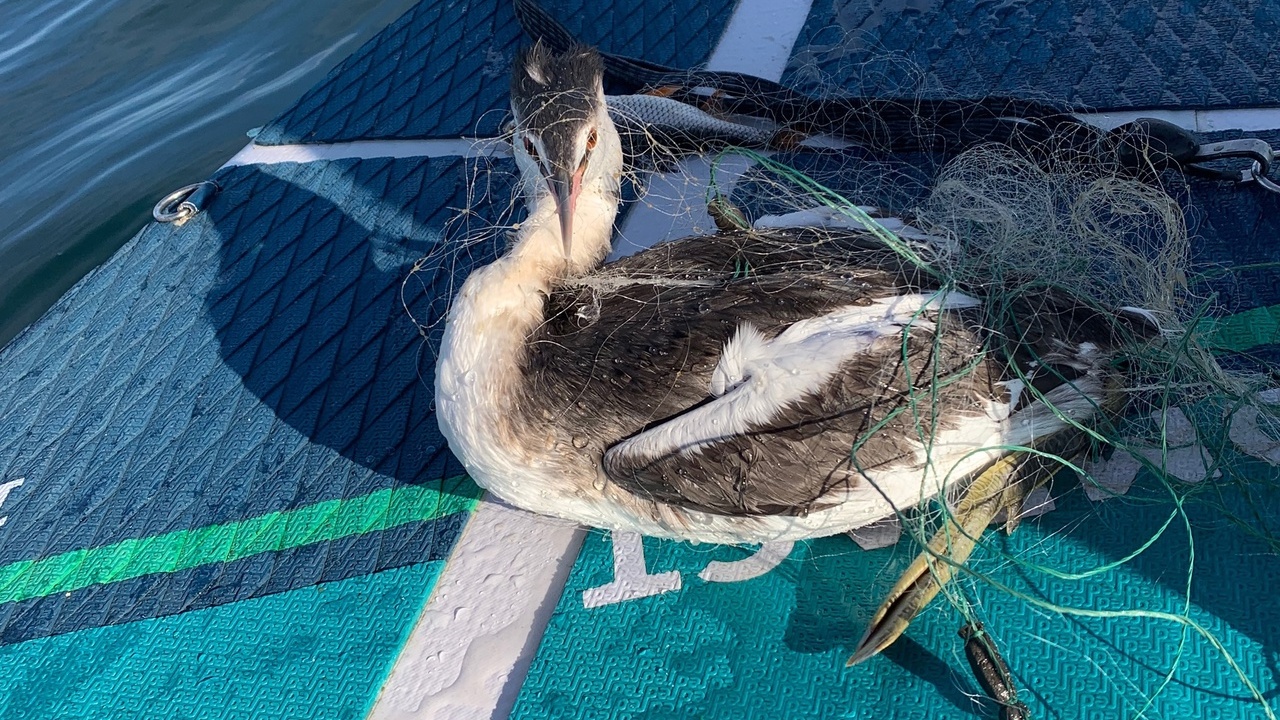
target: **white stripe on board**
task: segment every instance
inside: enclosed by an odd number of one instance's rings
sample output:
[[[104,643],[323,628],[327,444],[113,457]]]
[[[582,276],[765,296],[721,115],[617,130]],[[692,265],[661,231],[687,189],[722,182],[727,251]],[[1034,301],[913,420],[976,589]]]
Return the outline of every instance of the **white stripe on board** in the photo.
[[[776,81],[781,79],[796,42],[810,12],[812,0],[739,0],[719,42],[706,63],[706,69],[741,72]]]
[[[263,165],[351,159],[436,157],[452,156],[473,157],[487,156],[510,157],[509,145],[492,138],[453,138],[447,139],[399,140],[375,140],[322,144],[260,145],[252,142],[225,163],[223,168],[247,165]]]
[[[510,712],[586,532],[573,524],[534,515],[485,498],[469,519],[460,538],[369,716],[370,720],[504,718]]]
[[[649,173],[643,195],[628,211],[617,236],[609,260],[613,260],[633,254],[662,240],[715,233],[716,227],[706,208],[706,192],[711,183],[712,163],[716,162],[715,173],[716,186],[723,195],[729,195],[740,177],[754,166],[753,162],[742,156],[725,155],[715,162],[711,158],[695,157],[682,160],[672,173]]]
[[[505,718],[512,707],[580,546],[584,531],[487,502],[472,515],[409,639],[368,717],[372,720],[485,720]],[[778,80],[809,11],[810,1],[740,0],[713,54],[709,67],[742,71]],[[684,198],[700,198],[706,187],[692,187],[676,181],[666,211],[651,201],[630,212],[625,226],[638,233],[647,224],[665,228],[666,233],[681,232],[671,221],[689,203]],[[737,20],[743,12],[770,14],[753,25]],[[779,49],[760,52],[765,45]]]
[[[1101,113],[1077,113],[1076,117],[1096,127],[1108,130],[1140,118],[1153,118],[1165,120],[1185,129],[1198,133],[1232,130],[1252,132],[1280,129],[1280,108],[1274,107],[1257,108],[1233,108],[1214,110],[1162,110],[1116,111]]]

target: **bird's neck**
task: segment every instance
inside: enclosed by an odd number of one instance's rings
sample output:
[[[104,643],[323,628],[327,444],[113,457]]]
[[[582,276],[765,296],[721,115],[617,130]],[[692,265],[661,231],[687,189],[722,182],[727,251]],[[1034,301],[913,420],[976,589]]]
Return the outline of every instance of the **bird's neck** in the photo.
[[[558,283],[593,270],[607,254],[617,203],[598,193],[582,193],[576,207],[573,257],[565,259],[553,201],[537,204],[519,230],[517,240],[511,251],[491,264],[471,273],[451,305],[436,367],[436,411],[442,431],[459,456],[473,459],[467,469],[485,485],[485,478],[496,477],[486,463],[494,448],[520,448],[526,429],[519,425],[517,407],[529,336],[545,319],[545,300]]]
[[[617,206],[616,196],[606,192],[584,191],[578,199],[574,216],[574,230],[570,256],[566,258],[554,200],[546,194],[533,202],[529,215],[520,225],[511,250],[492,264],[473,273],[464,285],[457,301],[473,304],[480,315],[494,318],[507,316],[526,332],[542,322],[544,300],[556,285],[581,276],[599,267],[609,252]]]
[[[508,253],[491,264],[473,272],[463,285],[450,309],[442,351],[458,368],[486,375],[496,386],[515,382],[527,338],[545,319],[545,299],[558,284],[589,272],[599,266],[609,251],[618,200],[610,193],[584,190],[577,201],[571,257],[565,258],[554,202],[549,196],[535,202],[528,217],[519,228],[516,241]]]
[[[503,259],[514,269],[547,277],[550,283],[582,276],[600,265],[610,250],[613,226],[618,208],[617,191],[596,187],[584,187],[577,201],[573,222],[573,234],[570,256],[566,258],[554,199],[548,194],[542,194],[530,201],[529,216],[521,224],[511,251]]]

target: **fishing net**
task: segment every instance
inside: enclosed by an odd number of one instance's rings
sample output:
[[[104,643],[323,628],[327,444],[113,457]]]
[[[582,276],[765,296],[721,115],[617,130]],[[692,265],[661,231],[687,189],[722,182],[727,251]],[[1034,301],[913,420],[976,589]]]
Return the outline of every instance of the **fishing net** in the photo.
[[[1063,469],[1051,483],[1051,496],[1063,505],[1073,493],[1086,495],[1092,503],[1119,502],[1160,521],[1126,553],[1094,568],[1048,563],[1044,554],[1014,551],[998,536],[975,537],[980,549],[943,593],[966,622],[998,626],[1000,618],[987,616],[977,598],[994,589],[1053,614],[1082,618],[1128,619],[1179,627],[1172,663],[1156,688],[1142,689],[1122,677],[1110,677],[1135,716],[1147,712],[1178,673],[1183,650],[1192,636],[1214,648],[1224,671],[1233,674],[1269,718],[1274,715],[1258,684],[1266,677],[1248,672],[1193,611],[1193,583],[1198,563],[1214,561],[1195,554],[1197,535],[1225,523],[1280,550],[1273,526],[1278,476],[1257,459],[1275,463],[1277,420],[1273,376],[1265,361],[1222,364],[1213,352],[1215,320],[1224,310],[1206,280],[1230,272],[1229,268],[1192,266],[1184,179],[1171,173],[1143,178],[1076,157],[1055,157],[1052,147],[1040,156],[1002,144],[981,144],[932,166],[918,159],[878,160],[865,148],[768,158],[751,153],[755,166],[729,192],[738,207],[804,221],[804,209],[818,207],[869,229],[958,288],[982,288],[993,307],[1008,306],[1018,297],[1052,288],[1066,291],[1097,308],[1145,308],[1160,325],[1156,341],[1136,340],[1125,348],[1125,405],[1119,417],[1081,426],[1096,440],[1086,458],[1049,457]],[[1054,602],[1032,581],[1017,587],[991,577],[995,568],[1084,586],[1151,552],[1172,553],[1175,545],[1185,553],[1185,606],[1161,611],[1106,602],[1071,607]],[[952,517],[955,495],[945,495],[896,518],[920,547]],[[890,209],[911,220],[908,226],[875,220],[866,211],[879,215]],[[1044,494],[1027,499],[1028,515],[1045,509]],[[936,416],[927,411],[916,414],[927,423]],[[933,393],[925,389],[918,401],[928,403]],[[723,194],[713,181],[709,195]],[[1088,533],[1088,520],[1074,523]]]
[[[1075,424],[1093,440],[1085,456],[1051,457],[1061,469],[1046,494],[1032,495],[1024,510],[1085,496],[1105,516],[1110,502],[1156,520],[1147,536],[1131,542],[1127,551],[1092,568],[1061,562],[1055,553],[1013,548],[997,533],[977,537],[978,550],[944,589],[946,599],[963,620],[999,628],[1000,619],[984,613],[983,594],[995,589],[1054,616],[1156,623],[1175,628],[1173,661],[1154,686],[1139,686],[1106,670],[1106,658],[1094,661],[1137,716],[1146,713],[1177,675],[1186,643],[1206,642],[1268,717],[1274,717],[1256,670],[1247,670],[1193,610],[1192,580],[1197,572],[1196,538],[1207,522],[1216,532],[1225,524],[1280,551],[1280,540],[1269,524],[1275,516],[1277,475],[1267,465],[1280,459],[1280,426],[1269,367],[1262,361],[1226,362],[1214,354],[1216,319],[1224,312],[1209,280],[1220,281],[1230,268],[1193,266],[1185,178],[1153,165],[1138,173],[1082,151],[1078,135],[1064,140],[1047,125],[1003,143],[977,142],[960,152],[933,137],[928,121],[911,126],[918,137],[877,144],[878,133],[828,143],[767,123],[753,125],[754,148],[739,147],[723,136],[716,152],[694,158],[667,134],[646,131],[648,118],[636,115],[628,125],[647,142],[635,143],[624,193],[629,207],[620,220],[619,249],[634,250],[661,235],[680,237],[730,227],[757,227],[761,244],[780,242],[767,229],[795,224],[830,228],[833,234],[861,227],[950,287],[980,292],[996,309],[1049,290],[1062,291],[1100,309],[1136,308],[1159,327],[1157,339],[1136,338],[1124,348],[1123,411],[1094,422]],[[460,241],[424,260],[406,282],[406,304],[428,338],[439,331],[449,299],[469,270],[505,252],[523,214],[500,140],[495,153],[480,153],[469,168],[471,201],[449,233]],[[1157,549],[1166,554],[1181,546],[1185,577],[1182,607],[1154,609],[1103,602],[1079,605],[1058,604],[1036,581],[1105,585],[1107,575]],[[954,491],[890,517],[921,547],[953,515]],[[608,267],[581,282],[604,288],[616,278]],[[928,408],[916,414],[924,438],[937,415]],[[1028,580],[1020,586],[995,577],[1011,567]],[[811,73],[803,74],[810,89],[839,93]],[[901,114],[931,112],[925,105],[902,102]],[[913,401],[927,406],[935,394],[926,388]],[[704,95],[698,100],[715,115],[717,98]],[[1066,541],[1074,528],[1065,526],[1055,538]],[[664,282],[691,282],[686,275]]]

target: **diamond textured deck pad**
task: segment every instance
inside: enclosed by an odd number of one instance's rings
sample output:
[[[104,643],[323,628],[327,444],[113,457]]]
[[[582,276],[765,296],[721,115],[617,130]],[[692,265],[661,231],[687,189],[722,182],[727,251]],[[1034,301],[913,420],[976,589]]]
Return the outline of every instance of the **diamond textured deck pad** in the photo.
[[[215,720],[230,718],[361,718],[403,639],[403,629],[412,621],[441,564],[426,563],[185,614],[110,626],[0,648],[4,691],[0,695],[0,716],[7,718],[92,718]]]
[[[7,656],[19,659],[68,652],[109,653],[123,673],[152,661],[166,648],[108,639],[151,634],[97,632],[90,648],[35,639],[211,608],[202,623],[266,622],[246,608],[312,607],[317,584],[369,589],[382,581],[341,582],[393,568],[416,568],[379,592],[410,595],[403,607],[382,608],[349,598],[357,608],[323,640],[338,657],[367,646],[381,653],[361,660],[381,669],[361,678],[360,707],[368,704],[418,608],[440,561],[447,557],[479,492],[447,451],[430,413],[430,345],[421,326],[438,328],[437,292],[401,292],[414,262],[427,257],[415,282],[447,289],[453,281],[451,259],[439,253],[455,208],[465,204],[476,162],[444,158],[353,161],[229,169],[214,177],[222,189],[210,208],[182,228],[152,225],[0,354],[0,373],[7,379],[0,422],[0,475],[7,483],[0,537],[0,645],[23,644]],[[0,686],[25,687],[33,669],[20,662],[2,662]],[[491,197],[510,208],[510,161],[499,161]],[[307,653],[298,653],[279,672],[311,673]],[[222,612],[217,607],[256,598],[264,602]],[[24,717],[16,695],[7,717]],[[280,705],[281,716],[296,717],[294,706]],[[149,670],[149,682],[173,682]],[[501,211],[478,202],[489,217]],[[316,702],[302,692],[294,700]]]
[[[1028,2],[992,2],[985,0],[905,0],[896,3],[873,0],[816,0],[796,47],[793,64],[784,81],[799,87],[819,87],[875,96],[954,96],[1012,95],[1070,103],[1102,110],[1122,108],[1217,108],[1280,105],[1280,58],[1274,51],[1274,38],[1280,35],[1280,4],[1266,0],[1212,0],[1208,2],[1103,0],[1032,0]]]
[[[423,2],[366,44],[298,102],[260,132],[256,140],[263,144],[335,142],[379,138],[428,138],[495,135],[505,116],[510,65],[518,42],[525,42],[511,3],[506,0],[480,0],[476,2]],[[579,0],[551,0],[544,5],[581,40],[620,53],[678,67],[691,67],[705,61],[724,27],[734,3],[730,0],[699,2],[691,0],[623,0],[619,2],[583,2]],[[659,24],[648,21],[657,15],[667,19]]]
[[[907,634],[881,656],[853,669],[844,667],[872,612],[915,553],[909,543],[866,552],[844,537],[805,542],[760,553],[785,558],[763,574],[751,561],[752,550],[646,541],[644,557],[650,575],[679,575],[680,589],[586,608],[595,590],[627,573],[636,588],[641,567],[615,568],[609,537],[598,532],[589,536],[528,677],[513,718],[877,718],[996,718],[996,707],[983,696],[963,660],[957,613],[940,603],[917,619]],[[1151,502],[1115,500],[1092,504],[1079,489],[1059,493],[1055,510],[1006,539],[992,535],[987,542],[1022,563],[1010,563],[992,553],[975,561],[972,569],[1029,599],[977,582],[969,594],[1006,657],[1034,717],[1125,717],[1150,696],[1155,717],[1251,717],[1261,713],[1214,647],[1179,624],[1142,617],[1104,619],[1058,612],[1073,609],[1181,613],[1185,605],[1188,561],[1185,533],[1172,532],[1119,570],[1082,581],[1055,580],[1037,571],[1041,567],[1087,571],[1132,553],[1157,531],[1168,513],[1153,514]],[[1254,563],[1273,552],[1265,542],[1245,540],[1214,511],[1203,507],[1188,512],[1196,533],[1196,552],[1214,559],[1196,564],[1191,618],[1216,637],[1265,692],[1276,687],[1270,664],[1280,640],[1274,603],[1264,602],[1273,580]],[[1280,519],[1280,504],[1273,495],[1263,510],[1273,524]],[[1172,666],[1175,682],[1163,684]]]

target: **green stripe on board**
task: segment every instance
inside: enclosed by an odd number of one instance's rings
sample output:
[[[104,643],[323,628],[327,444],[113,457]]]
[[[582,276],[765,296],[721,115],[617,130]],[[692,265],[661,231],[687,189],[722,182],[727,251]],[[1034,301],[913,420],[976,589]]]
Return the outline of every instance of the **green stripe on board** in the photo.
[[[1242,351],[1261,345],[1280,343],[1280,305],[1272,305],[1252,309],[1226,317],[1206,320],[1202,326],[1203,335],[1211,348]]]
[[[0,568],[0,603],[19,601],[157,573],[177,572],[207,564],[229,562],[266,552],[280,551],[442,517],[473,508],[482,491],[464,476],[444,480],[439,489],[416,486],[382,490],[355,498],[332,500],[239,521],[122,541],[111,545],[72,551],[39,560],[20,561]]]

